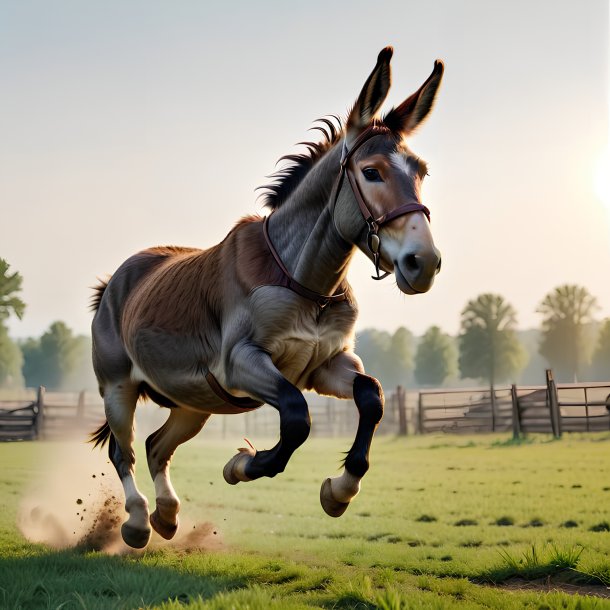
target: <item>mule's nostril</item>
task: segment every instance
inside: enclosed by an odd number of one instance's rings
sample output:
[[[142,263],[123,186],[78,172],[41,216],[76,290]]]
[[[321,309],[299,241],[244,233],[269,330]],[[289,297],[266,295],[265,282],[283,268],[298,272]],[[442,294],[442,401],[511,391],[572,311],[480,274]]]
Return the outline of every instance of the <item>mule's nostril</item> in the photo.
[[[414,272],[418,271],[420,267],[419,263],[418,258],[415,254],[411,254],[406,256],[405,261],[406,268],[410,271]]]
[[[443,259],[439,258],[438,263],[436,269],[436,273],[438,274],[440,272],[442,264],[442,260]]]

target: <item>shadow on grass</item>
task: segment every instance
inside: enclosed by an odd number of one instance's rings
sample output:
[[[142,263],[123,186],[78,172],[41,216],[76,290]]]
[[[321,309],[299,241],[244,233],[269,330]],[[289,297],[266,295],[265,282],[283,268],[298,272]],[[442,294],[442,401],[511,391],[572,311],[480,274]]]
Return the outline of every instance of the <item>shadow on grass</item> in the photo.
[[[8,609],[63,608],[67,610],[73,608],[101,609],[139,607],[159,604],[170,601],[184,603],[196,598],[209,599],[218,594],[248,586],[247,580],[234,574],[222,575],[211,569],[205,557],[172,555],[152,553],[129,557],[109,556],[96,553],[81,553],[77,551],[62,551],[58,552],[45,552],[29,556],[0,558],[0,607]]]

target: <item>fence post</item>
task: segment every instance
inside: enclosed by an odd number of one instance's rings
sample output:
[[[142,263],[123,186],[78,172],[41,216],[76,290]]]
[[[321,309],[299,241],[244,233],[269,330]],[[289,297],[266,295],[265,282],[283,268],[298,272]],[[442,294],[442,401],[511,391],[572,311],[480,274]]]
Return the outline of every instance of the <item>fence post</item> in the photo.
[[[513,439],[518,440],[521,436],[521,428],[520,413],[518,399],[517,388],[515,384],[511,384],[512,418]]]
[[[586,427],[586,431],[590,433],[590,429],[589,408],[588,397],[587,390],[587,386],[583,387],[584,392],[585,404]]]
[[[495,391],[493,383],[490,386],[490,403],[491,407],[492,425],[492,432],[496,432],[496,410]]]
[[[423,411],[423,407],[422,394],[420,391],[418,394],[418,409],[417,416],[418,434],[424,434],[423,417],[424,419]]]
[[[408,432],[407,429],[406,404],[406,393],[403,387],[399,385],[396,389],[396,395],[398,411],[399,426],[399,430],[398,434],[401,436],[406,436]]]
[[[78,399],[76,411],[76,416],[78,420],[82,420],[84,416],[85,402],[85,391],[83,390],[78,394]]]
[[[42,436],[42,431],[44,420],[44,408],[45,386],[39,386],[37,393],[37,412],[35,417],[34,426],[34,430],[35,438],[38,439]]]
[[[335,435],[334,431],[333,412],[331,403],[330,398],[327,398],[325,405],[326,412],[327,432],[327,436],[333,439]]]
[[[561,438],[562,434],[561,417],[558,401],[557,389],[551,369],[546,369],[546,380],[549,399],[550,414],[552,431],[555,438]]]

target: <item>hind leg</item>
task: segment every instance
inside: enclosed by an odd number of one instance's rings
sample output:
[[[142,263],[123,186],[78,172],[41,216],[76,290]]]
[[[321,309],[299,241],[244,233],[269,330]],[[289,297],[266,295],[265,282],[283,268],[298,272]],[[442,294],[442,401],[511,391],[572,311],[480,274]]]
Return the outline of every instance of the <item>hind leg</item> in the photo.
[[[121,532],[124,542],[133,548],[142,548],[146,546],[150,538],[151,530],[149,526],[148,503],[146,497],[138,490],[135,479],[135,455],[133,450],[134,432],[134,418],[136,403],[138,399],[138,388],[130,380],[104,387],[104,403],[107,420],[111,430],[109,449],[109,456],[116,469],[124,489],[125,497],[125,508],[129,516],[126,522],[122,525]]]
[[[180,501],[172,485],[169,474],[170,461],[175,450],[178,446],[195,436],[202,428],[210,415],[206,413],[202,413],[178,408],[172,408],[168,419],[161,428],[149,436],[146,442],[147,459],[150,473],[155,485],[156,501],[156,509],[150,516],[150,522],[155,531],[168,540],[174,537],[178,527],[178,514],[180,507]]]

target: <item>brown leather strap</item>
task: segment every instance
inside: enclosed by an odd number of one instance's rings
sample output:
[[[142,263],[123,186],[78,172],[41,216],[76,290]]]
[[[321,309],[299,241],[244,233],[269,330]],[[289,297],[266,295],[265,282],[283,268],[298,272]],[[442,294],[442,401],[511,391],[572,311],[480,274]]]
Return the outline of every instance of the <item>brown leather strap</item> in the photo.
[[[430,210],[424,205],[416,201],[408,203],[405,203],[400,206],[376,219],[376,223],[381,226],[403,215],[413,212],[420,212],[424,213],[430,223]]]
[[[229,404],[238,408],[246,410],[250,410],[258,408],[264,404],[264,403],[255,400],[247,397],[237,397],[230,394],[223,388],[211,372],[207,371],[205,377],[210,387],[213,391],[220,399]]]
[[[332,295],[323,295],[304,286],[295,280],[283,263],[270,238],[268,230],[268,221],[270,216],[266,216],[263,222],[263,234],[268,247],[276,263],[284,275],[284,280],[281,285],[306,298],[317,303],[322,309],[331,303],[343,301],[347,299],[347,292],[336,293]]]
[[[349,184],[368,228],[367,237],[367,244],[371,253],[377,276],[371,276],[376,280],[385,279],[390,273],[389,271],[380,276],[380,239],[378,233],[381,226],[401,216],[414,212],[423,212],[430,222],[430,210],[425,206],[416,200],[405,203],[375,219],[360,189],[357,181],[349,165],[349,161],[357,149],[366,141],[380,135],[389,135],[393,134],[388,128],[382,125],[371,125],[358,136],[354,142],[351,149],[347,148],[346,140],[344,138],[341,160],[340,171],[334,184],[331,196],[332,215],[334,221],[334,210],[344,175],[347,174]]]

